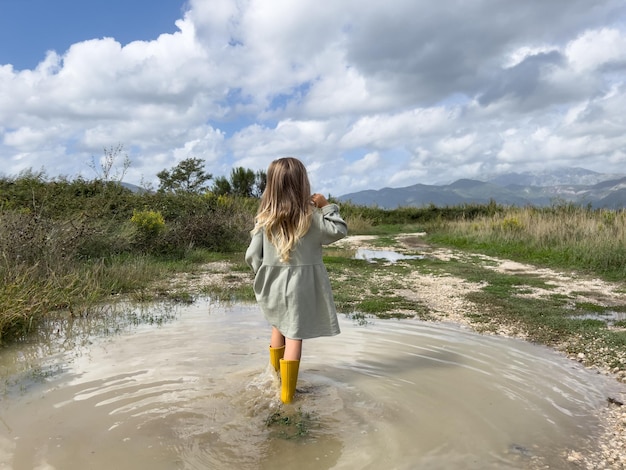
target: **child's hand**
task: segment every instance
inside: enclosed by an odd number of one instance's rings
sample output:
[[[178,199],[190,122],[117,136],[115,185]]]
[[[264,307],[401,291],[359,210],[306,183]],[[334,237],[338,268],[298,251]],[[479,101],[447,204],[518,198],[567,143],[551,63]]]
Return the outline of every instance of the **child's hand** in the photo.
[[[329,204],[328,200],[322,195],[317,193],[316,193],[311,196],[311,200],[313,204],[314,205],[319,208],[321,208]]]

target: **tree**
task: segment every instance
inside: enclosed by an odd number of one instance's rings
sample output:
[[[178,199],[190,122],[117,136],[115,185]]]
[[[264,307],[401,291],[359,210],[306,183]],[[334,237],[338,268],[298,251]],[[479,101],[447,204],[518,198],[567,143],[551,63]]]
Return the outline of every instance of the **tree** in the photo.
[[[226,195],[244,197],[260,197],[265,189],[267,178],[265,171],[260,170],[255,173],[253,170],[238,167],[232,169],[230,175],[230,180],[223,176],[216,178],[212,187],[213,193],[217,195]]]
[[[220,176],[214,179],[214,183],[212,187],[212,192],[218,196],[223,195],[232,195],[232,188],[230,183],[227,178],[223,176]]]
[[[245,169],[242,167],[238,167],[231,170],[230,180],[233,195],[243,197],[252,197],[255,181],[255,175],[253,171],[249,169]]]
[[[256,174],[254,191],[253,192],[253,196],[260,198],[265,190],[267,182],[267,174],[264,170],[259,170]]]
[[[96,159],[93,155],[91,163],[89,166],[96,174],[98,179],[105,183],[114,182],[121,183],[131,164],[130,160],[127,154],[122,155],[124,148],[123,144],[118,144],[117,146],[105,147],[104,150],[104,154],[96,163]],[[116,164],[121,156],[122,160],[122,168],[115,168]]]
[[[160,181],[158,190],[162,192],[187,193],[200,193],[208,189],[207,182],[214,177],[204,171],[204,160],[197,158],[187,158],[171,169],[170,171],[166,170],[161,171],[157,175]]]

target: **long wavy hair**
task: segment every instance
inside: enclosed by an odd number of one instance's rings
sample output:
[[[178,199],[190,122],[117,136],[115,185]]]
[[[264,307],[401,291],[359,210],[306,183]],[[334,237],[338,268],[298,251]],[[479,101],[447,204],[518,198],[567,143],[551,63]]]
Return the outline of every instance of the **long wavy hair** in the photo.
[[[311,201],[310,184],[305,166],[298,159],[291,157],[285,157],[273,161],[268,167],[266,187],[260,201],[260,205],[255,219],[256,223],[253,233],[263,229],[269,241],[276,247],[281,262],[289,261],[291,252],[300,238],[306,234],[310,227],[313,208]]]

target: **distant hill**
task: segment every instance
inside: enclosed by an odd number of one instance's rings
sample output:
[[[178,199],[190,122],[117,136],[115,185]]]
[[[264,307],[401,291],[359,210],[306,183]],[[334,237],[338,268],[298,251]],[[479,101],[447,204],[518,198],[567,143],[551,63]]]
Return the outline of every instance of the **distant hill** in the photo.
[[[121,182],[120,184],[124,187],[135,193],[144,193],[149,191],[144,188],[139,186],[131,183]]]
[[[556,170],[549,170],[538,172],[509,173],[492,176],[485,179],[488,181],[503,186],[515,185],[544,187],[566,185],[593,185],[606,180],[618,178],[625,175],[620,175],[604,174],[581,168],[576,167],[572,168],[569,167]]]
[[[556,202],[568,202],[600,208],[618,209],[626,207],[626,175],[603,174],[580,168],[566,168],[538,173],[511,173],[494,176],[484,181],[469,179],[461,179],[446,185],[429,185],[419,184],[398,188],[385,188],[378,190],[367,190],[338,196],[339,201],[350,201],[356,205],[375,206],[387,209],[411,206],[420,207],[432,204],[439,206],[450,206],[464,204],[485,204],[494,199],[497,204],[519,206],[531,205],[541,207],[550,205]]]

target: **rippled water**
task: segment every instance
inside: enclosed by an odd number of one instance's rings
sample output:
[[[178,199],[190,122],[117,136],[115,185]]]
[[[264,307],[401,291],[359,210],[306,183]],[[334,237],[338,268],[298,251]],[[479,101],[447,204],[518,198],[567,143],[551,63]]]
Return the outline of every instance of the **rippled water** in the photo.
[[[565,456],[568,450],[586,452],[599,425],[594,415],[604,405],[612,383],[545,348],[510,339],[477,335],[457,327],[407,320],[355,322],[341,315],[342,335],[305,341],[297,393],[293,405],[280,404],[278,379],[268,365],[268,328],[255,305],[219,305],[201,301],[164,313],[132,313],[123,327],[60,323],[35,344],[23,344],[1,350],[0,367],[4,384],[0,406],[0,468],[25,469],[293,469],[520,469],[548,465],[552,468],[568,468]]]

